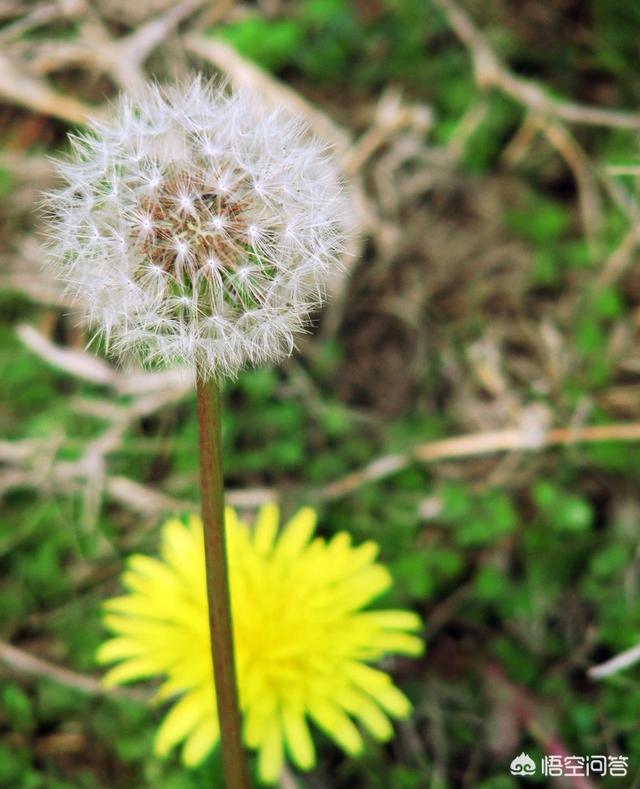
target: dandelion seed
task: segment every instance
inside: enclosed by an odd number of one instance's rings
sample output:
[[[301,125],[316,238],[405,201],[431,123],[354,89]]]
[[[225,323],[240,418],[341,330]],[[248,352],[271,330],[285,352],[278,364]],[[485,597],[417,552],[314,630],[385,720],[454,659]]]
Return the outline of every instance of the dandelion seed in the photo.
[[[423,650],[420,619],[410,611],[366,610],[369,603],[388,588],[392,581],[385,567],[375,561],[378,547],[371,541],[355,547],[346,533],[340,532],[328,541],[313,537],[317,515],[310,507],[300,510],[278,535],[278,508],[267,504],[259,513],[252,531],[227,507],[226,519],[239,691],[244,720],[243,735],[246,745],[257,751],[259,775],[264,783],[275,783],[287,758],[301,770],[310,770],[317,760],[309,723],[314,724],[349,755],[359,754],[363,746],[361,728],[382,742],[393,735],[391,719],[404,719],[410,712],[410,702],[386,673],[369,665],[392,653],[418,656]],[[175,699],[157,734],[154,749],[163,756],[182,743],[182,760],[191,767],[204,759],[219,739],[209,641],[202,528],[199,518],[191,517],[187,524],[174,519],[164,525],[160,560],[135,554],[122,578],[128,593],[105,603],[105,625],[115,635],[98,650],[99,662],[116,664],[104,677],[109,686],[149,677],[163,677],[158,700]]]
[[[269,110],[258,96],[246,91],[230,92],[197,79],[180,87],[148,86],[136,100],[119,99],[112,120],[96,122],[87,134],[73,138],[70,158],[58,164],[65,185],[48,197],[51,260],[90,322],[103,332],[108,325],[113,350],[123,357],[136,356],[142,361],[199,366],[207,376],[237,373],[242,366],[281,358],[293,349],[295,334],[304,329],[310,312],[322,299],[327,276],[334,270],[345,244],[348,207],[332,158],[301,122],[278,110]],[[225,319],[234,325],[233,345],[203,342],[203,325],[225,304]],[[138,287],[131,298],[123,300],[119,283],[126,279],[139,284],[151,264],[170,274],[165,289]],[[271,322],[275,323],[271,341],[257,344],[241,330],[245,311],[259,309],[267,339]],[[233,286],[235,271],[259,269],[261,287],[248,293]],[[199,275],[215,258],[222,276],[208,279]],[[188,297],[198,310],[169,309]],[[155,317],[174,318],[158,333]],[[100,238],[100,249],[91,245],[90,238]],[[319,264],[307,273],[310,260]]]

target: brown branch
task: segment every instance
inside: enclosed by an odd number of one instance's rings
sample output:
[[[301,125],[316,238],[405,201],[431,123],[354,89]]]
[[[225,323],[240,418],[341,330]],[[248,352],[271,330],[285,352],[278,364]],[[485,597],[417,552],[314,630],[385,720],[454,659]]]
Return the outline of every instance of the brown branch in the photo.
[[[192,390],[194,378],[193,373],[184,369],[171,369],[154,372],[139,370],[129,371],[116,369],[89,352],[70,349],[53,343],[34,327],[29,324],[21,324],[15,329],[19,339],[33,352],[49,365],[75,377],[93,384],[111,387],[120,395],[138,395],[172,391],[178,399]]]
[[[157,515],[170,512],[195,512],[199,509],[197,502],[188,500],[173,498],[153,488],[123,476],[108,476],[105,481],[106,492],[111,499],[133,511],[148,515]],[[257,509],[264,504],[277,498],[277,493],[274,489],[257,487],[238,490],[227,490],[224,495],[228,503],[240,509],[249,510]]]
[[[142,70],[143,65],[153,51],[186,19],[198,10],[204,4],[204,0],[185,0],[172,7],[164,14],[149,21],[127,36],[113,43],[109,53],[108,68],[121,87],[132,92],[139,90],[144,83],[144,76]]]
[[[39,439],[21,439],[23,440],[13,442],[9,441],[0,441],[0,462],[7,463],[22,463],[31,460],[35,454],[41,454],[44,447],[50,447],[51,443],[50,441]]]
[[[65,3],[57,2],[39,4],[27,14],[5,25],[0,31],[0,44],[4,45],[23,36],[35,28],[40,27],[50,22],[59,21],[61,16],[71,19],[76,18],[82,13],[82,0],[78,2]]]
[[[592,254],[596,254],[598,250],[596,240],[602,227],[602,217],[599,192],[591,172],[591,166],[588,158],[582,148],[563,124],[545,117],[537,116],[532,119],[533,124],[539,128],[549,143],[561,156],[571,171],[577,187],[582,226]]]
[[[533,434],[529,431],[518,429],[485,432],[435,441],[419,445],[409,452],[381,457],[366,466],[324,486],[318,493],[320,500],[332,500],[351,494],[363,484],[380,481],[406,468],[413,463],[430,463],[475,457],[507,451],[518,452],[538,451],[554,447],[609,441],[640,441],[640,423],[623,423],[610,425],[569,428],[558,428]]]
[[[606,260],[596,280],[596,286],[599,288],[605,287],[616,281],[624,272],[631,263],[640,243],[640,222],[634,222],[618,246]]]
[[[114,40],[98,15],[89,8],[76,40],[45,42],[27,57],[23,56],[24,63],[17,66],[18,50],[14,47],[13,62],[7,57],[0,56],[0,93],[12,101],[35,111],[54,116],[75,124],[84,124],[90,116],[100,114],[101,108],[93,109],[76,100],[56,93],[46,85],[43,76],[52,70],[78,66],[109,75],[120,88],[131,93],[138,91],[145,82],[142,66],[152,52],[186,19],[202,7],[204,0],[183,0],[163,14],[150,20],[126,36]]]
[[[200,32],[213,27],[223,21],[231,12],[236,4],[236,0],[217,0],[217,2],[211,6],[206,6],[197,18],[192,28],[194,32]]]
[[[13,645],[0,641],[0,662],[11,669],[23,674],[46,678],[89,696],[105,696],[128,699],[138,701],[146,701],[146,695],[135,691],[116,688],[105,688],[100,681],[92,677],[81,674],[47,661]]]
[[[58,346],[53,343],[34,327],[28,324],[22,324],[16,327],[16,334],[23,344],[51,366],[80,379],[96,385],[113,386],[117,377],[114,369],[94,355],[84,352]]]
[[[63,308],[69,308],[68,300],[64,294],[64,290],[60,283],[47,275],[42,270],[43,251],[41,246],[31,235],[14,241],[15,251],[13,255],[0,255],[0,285],[3,289],[17,291],[25,295],[31,300],[42,305]]]
[[[84,124],[89,116],[97,114],[98,111],[76,99],[58,93],[48,86],[45,81],[25,74],[4,54],[0,54],[0,99],[25,107],[31,111],[60,119],[71,124]]]
[[[494,87],[500,89],[518,103],[527,107],[536,114],[559,118],[570,123],[632,129],[640,129],[640,114],[606,109],[595,106],[576,103],[552,97],[534,82],[516,75],[498,58],[483,35],[477,28],[468,14],[453,0],[432,0],[444,15],[454,32],[469,51],[473,61],[476,81],[480,87]]]
[[[635,645],[610,659],[600,664],[590,667],[587,671],[588,676],[592,679],[599,680],[607,678],[640,662],[640,645]]]
[[[412,129],[422,137],[433,126],[433,113],[429,107],[418,105],[409,105],[403,102],[401,94],[396,88],[386,89],[380,98],[376,107],[374,121],[364,134],[352,145],[345,155],[343,165],[345,173],[348,177],[353,177],[375,153],[380,148],[400,131],[406,129]]]

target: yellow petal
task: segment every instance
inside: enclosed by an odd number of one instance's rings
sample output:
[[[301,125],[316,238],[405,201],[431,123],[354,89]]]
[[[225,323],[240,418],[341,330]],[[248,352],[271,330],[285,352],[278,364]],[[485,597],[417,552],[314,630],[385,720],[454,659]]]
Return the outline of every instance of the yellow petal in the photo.
[[[315,752],[312,739],[306,721],[304,713],[285,708],[283,712],[283,723],[287,747],[292,758],[299,768],[303,770],[309,770],[315,765]]]
[[[353,611],[364,606],[388,589],[392,583],[391,576],[386,568],[379,564],[369,566],[356,575],[350,583],[345,586],[343,598],[345,611]]]
[[[367,728],[374,738],[380,741],[385,741],[391,738],[393,733],[393,729],[389,720],[379,706],[367,696],[363,693],[352,690],[340,693],[340,699],[343,706]]]
[[[177,520],[169,521],[163,529],[163,542],[161,552],[163,558],[179,576],[181,581],[187,588],[196,586],[204,581],[204,563],[203,540],[201,522],[199,518],[192,516],[190,520],[190,527]]]
[[[327,735],[341,746],[344,751],[350,755],[355,755],[361,752],[363,745],[362,738],[357,728],[348,716],[341,711],[335,704],[315,699],[309,706],[309,714]]]
[[[379,547],[377,543],[373,541],[367,541],[351,550],[351,562],[350,560],[351,571],[354,572],[366,566],[374,561],[379,552]]]
[[[139,658],[126,661],[109,670],[105,675],[102,681],[105,687],[112,687],[116,685],[123,684],[137,679],[146,678],[158,673],[158,666],[156,662],[146,659]]]
[[[240,523],[236,512],[234,508],[230,506],[225,506],[225,527],[227,532],[235,530],[239,527]]]
[[[270,502],[263,505],[260,509],[257,516],[253,539],[256,550],[261,554],[266,554],[272,549],[278,526],[279,516],[279,509],[276,503]]]
[[[304,548],[308,543],[315,529],[317,517],[315,510],[309,507],[304,507],[296,513],[293,517],[286,525],[278,543],[277,554],[279,558],[291,559],[296,557]]]
[[[407,698],[394,684],[388,675],[363,664],[351,664],[348,670],[349,674],[358,687],[367,693],[392,716],[402,719],[407,717],[411,711],[411,703]]]
[[[218,740],[219,733],[216,719],[212,718],[205,719],[187,740],[182,752],[182,759],[184,764],[188,767],[194,767],[201,763],[211,750]]]
[[[180,542],[189,536],[189,530],[181,520],[177,518],[172,518],[166,521],[162,529],[162,537],[163,543],[162,548],[164,549],[167,543],[171,543],[178,540]],[[197,518],[197,516],[191,516],[190,521]]]
[[[185,738],[196,726],[207,712],[203,704],[203,694],[197,691],[186,694],[177,701],[164,718],[156,735],[154,746],[155,752],[160,756],[165,756],[174,746]]]
[[[267,738],[268,733],[274,724],[278,722],[278,714],[276,706],[276,696],[263,690],[260,694],[255,696],[247,710],[245,715],[244,736],[250,747],[257,747],[261,742]]]
[[[422,629],[422,622],[419,616],[415,612],[404,610],[382,610],[380,611],[373,611],[362,614],[366,619],[376,623],[379,626],[386,629],[418,631]]]
[[[150,581],[159,585],[173,587],[180,582],[170,567],[163,562],[140,554],[136,554],[129,558],[127,565],[129,570],[123,574],[123,582],[128,586],[135,589],[137,585],[146,581]]]
[[[136,627],[136,623],[142,617],[150,619],[161,619],[166,612],[158,606],[158,599],[163,599],[163,604],[167,598],[166,591],[162,594],[150,595],[145,595],[135,594],[112,598],[106,601],[103,606],[106,611],[111,611],[130,615],[133,623],[132,627]],[[103,620],[106,626],[112,629],[107,616]],[[120,626],[122,627],[122,620],[120,620]]]
[[[419,637],[410,634],[395,632],[381,633],[376,637],[375,642],[380,649],[385,652],[392,652],[414,656],[418,656],[422,654],[424,650],[424,643]]]
[[[262,781],[269,784],[275,783],[279,777],[284,763],[282,731],[278,719],[274,718],[266,734],[259,747],[258,764],[258,772]]]
[[[390,681],[387,687],[379,691],[376,695],[376,699],[385,710],[390,714],[399,719],[406,719],[411,713],[412,707],[410,702],[406,696]]]
[[[155,638],[166,638],[168,634],[173,629],[184,638],[185,630],[180,623],[151,619],[136,613],[137,601],[141,603],[140,607],[144,610],[148,608],[152,611],[153,601],[129,597],[113,598],[109,603],[108,609],[117,612],[112,614],[108,614],[103,617],[103,623],[106,628],[119,635],[127,635],[138,641],[144,641]],[[156,602],[155,613],[160,616],[160,612]],[[131,615],[121,615],[122,613]]]
[[[100,646],[96,653],[96,662],[103,664],[108,663],[127,658],[131,658],[145,652],[149,648],[137,640],[129,638],[114,638],[107,641]]]

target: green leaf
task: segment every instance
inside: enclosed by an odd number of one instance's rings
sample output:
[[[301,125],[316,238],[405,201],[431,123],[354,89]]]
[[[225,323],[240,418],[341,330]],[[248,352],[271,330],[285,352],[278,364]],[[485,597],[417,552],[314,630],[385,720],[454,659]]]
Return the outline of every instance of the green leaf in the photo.
[[[242,54],[269,70],[275,71],[285,65],[291,58],[292,54],[302,43],[303,31],[299,22],[294,19],[267,20],[259,17],[251,17],[239,22],[228,25],[220,32],[216,29],[215,34],[219,35]]]
[[[434,579],[428,568],[428,561],[424,552],[418,552],[401,557],[392,564],[391,571],[397,588],[413,598],[424,599],[430,597],[434,587]]]
[[[507,212],[505,219],[507,227],[512,231],[536,243],[541,243],[556,240],[568,229],[571,219],[568,209],[563,205],[547,200],[538,199],[530,199],[527,208]]]
[[[22,732],[30,731],[35,726],[35,719],[32,702],[29,697],[17,683],[12,683],[4,686],[0,692],[0,709],[12,729]]]
[[[494,567],[488,566],[481,566],[476,574],[473,583],[474,594],[475,598],[487,602],[496,601],[508,593],[509,583],[504,572]]]
[[[592,507],[588,500],[576,494],[567,493],[560,488],[547,481],[538,481],[532,488],[532,498],[544,517],[555,530],[562,532],[578,532],[587,530],[591,527],[593,520],[593,512]]]
[[[614,543],[600,550],[592,556],[590,563],[590,571],[595,575],[601,578],[608,578],[614,576],[628,565],[631,559],[629,549],[625,546],[618,543]]]
[[[613,287],[605,287],[598,290],[595,295],[593,303],[595,314],[602,319],[607,320],[611,320],[621,317],[624,311],[624,303],[618,289]]]
[[[447,482],[442,487],[440,491],[440,496],[443,507],[441,517],[447,521],[456,521],[467,515],[471,506],[470,497],[466,488],[463,484],[455,482]]]
[[[13,179],[10,171],[5,168],[0,166],[0,198],[7,196],[10,192],[12,188],[13,183]]]
[[[517,515],[508,497],[503,493],[493,492],[478,499],[474,505],[459,523],[454,524],[454,538],[459,545],[468,547],[485,545],[496,541],[510,532],[515,528],[517,521]]]
[[[593,514],[592,509],[588,501],[581,497],[576,495],[568,495],[562,499],[557,511],[555,520],[555,524],[558,529],[562,531],[585,531],[591,527],[593,520]]]
[[[532,491],[532,498],[539,509],[545,513],[551,512],[556,505],[560,494],[554,484],[545,480],[535,482]]]

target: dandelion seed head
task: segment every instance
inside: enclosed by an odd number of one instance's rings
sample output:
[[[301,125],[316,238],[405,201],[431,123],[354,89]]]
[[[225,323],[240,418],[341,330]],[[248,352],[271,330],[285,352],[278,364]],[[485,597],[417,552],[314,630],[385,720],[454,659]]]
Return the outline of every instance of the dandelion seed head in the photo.
[[[278,534],[278,508],[271,503],[260,510],[253,530],[240,521],[232,509],[227,507],[226,522],[239,696],[244,720],[243,738],[247,746],[257,751],[259,776],[265,783],[276,783],[287,757],[301,770],[310,770],[316,762],[311,726],[319,728],[350,756],[363,751],[362,728],[377,740],[388,740],[393,734],[391,720],[406,718],[411,705],[387,673],[370,665],[392,653],[417,656],[423,651],[420,620],[412,611],[371,609],[368,605],[392,584],[387,569],[376,561],[377,547],[372,541],[354,547],[348,534],[342,531],[328,541],[314,537],[316,514],[311,508],[302,508]],[[160,559],[134,555],[122,580],[128,592],[105,603],[105,625],[114,634],[98,651],[98,661],[112,665],[104,679],[108,686],[150,677],[162,678],[158,699],[175,699],[157,733],[155,751],[162,756],[181,745],[183,762],[190,767],[203,761],[219,737],[210,649],[202,527],[200,519],[192,516],[187,523],[174,519],[164,525]]]
[[[270,109],[253,92],[235,91],[195,78],[185,85],[163,88],[150,84],[135,101],[123,97],[116,103],[112,119],[95,121],[88,133],[72,138],[70,156],[57,164],[64,185],[48,196],[50,259],[89,322],[109,335],[110,348],[123,358],[134,356],[144,363],[199,365],[207,375],[236,374],[242,366],[276,360],[292,352],[296,333],[305,329],[311,311],[323,302],[328,277],[335,270],[346,243],[349,209],[333,158],[300,121],[281,110]],[[222,333],[216,317],[223,316],[225,329]]]

